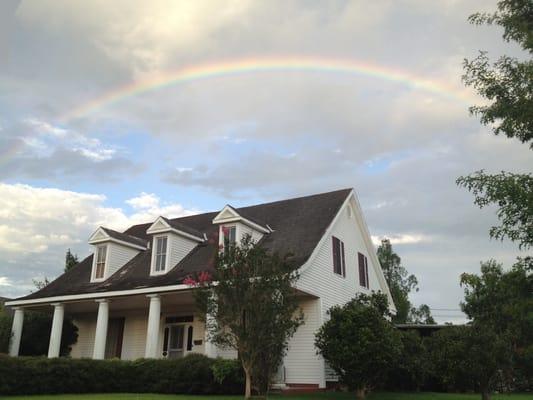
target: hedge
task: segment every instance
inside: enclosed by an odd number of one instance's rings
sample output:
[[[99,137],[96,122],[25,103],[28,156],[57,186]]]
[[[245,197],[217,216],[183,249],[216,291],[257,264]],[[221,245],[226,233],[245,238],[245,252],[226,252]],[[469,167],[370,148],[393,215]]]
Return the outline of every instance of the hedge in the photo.
[[[233,364],[228,368],[228,360],[212,359],[196,353],[180,359],[141,359],[134,361],[57,358],[51,359],[40,357],[16,357],[0,356],[0,395],[54,394],[67,393],[108,393],[112,392],[192,394],[234,394],[243,392],[243,374],[238,361],[229,362]],[[221,375],[220,370],[226,371]],[[216,378],[213,371],[217,371]]]

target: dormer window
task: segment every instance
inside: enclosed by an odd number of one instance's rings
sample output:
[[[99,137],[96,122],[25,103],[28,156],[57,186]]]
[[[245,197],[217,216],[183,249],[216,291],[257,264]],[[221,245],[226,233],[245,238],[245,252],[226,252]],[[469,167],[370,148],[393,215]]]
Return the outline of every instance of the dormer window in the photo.
[[[95,274],[94,278],[97,279],[103,279],[105,274],[105,269],[107,250],[107,245],[100,245],[98,246],[97,246],[95,270]]]
[[[164,272],[166,268],[167,252],[168,236],[160,236],[156,238],[155,255],[155,272]]]

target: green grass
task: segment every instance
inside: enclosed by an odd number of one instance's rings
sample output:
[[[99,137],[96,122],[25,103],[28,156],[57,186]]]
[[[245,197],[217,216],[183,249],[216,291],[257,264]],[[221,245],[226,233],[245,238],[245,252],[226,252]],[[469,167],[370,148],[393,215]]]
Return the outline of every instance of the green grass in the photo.
[[[103,400],[109,399],[116,400],[241,400],[243,396],[203,396],[181,395],[141,394],[84,394],[82,395],[54,395],[22,396],[2,397],[3,400]],[[456,394],[434,393],[374,393],[367,396],[368,400],[469,400],[479,400],[481,395],[475,394]],[[271,398],[279,400],[283,399],[290,400],[324,400],[328,399],[335,400],[353,399],[356,397],[351,393],[343,393],[324,392],[320,393],[285,395],[272,395]],[[494,395],[492,400],[533,400],[533,394],[515,394],[509,395],[505,394],[503,395]]]

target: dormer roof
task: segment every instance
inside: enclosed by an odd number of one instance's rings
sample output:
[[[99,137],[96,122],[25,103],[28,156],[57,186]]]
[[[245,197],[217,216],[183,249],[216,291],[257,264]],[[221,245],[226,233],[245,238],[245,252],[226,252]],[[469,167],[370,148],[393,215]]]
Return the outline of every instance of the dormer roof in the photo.
[[[146,231],[146,234],[150,235],[167,232],[172,232],[186,237],[193,240],[200,242],[204,242],[204,236],[201,232],[182,223],[176,220],[170,220],[166,217],[160,216],[150,225]]]
[[[228,203],[215,217],[212,222],[216,225],[221,224],[240,221],[262,233],[270,233],[272,229],[269,229],[268,225],[260,223],[259,221],[252,217],[246,215],[240,209],[239,211],[230,205]]]
[[[135,248],[141,250],[146,250],[148,242],[144,239],[110,229],[109,228],[99,227],[91,236],[89,239],[89,244],[97,244],[109,241],[115,242],[123,245]]]

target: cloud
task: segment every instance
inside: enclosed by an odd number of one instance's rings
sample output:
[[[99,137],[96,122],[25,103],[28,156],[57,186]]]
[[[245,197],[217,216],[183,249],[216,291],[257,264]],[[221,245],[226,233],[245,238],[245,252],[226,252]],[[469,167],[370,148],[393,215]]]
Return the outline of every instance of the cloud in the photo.
[[[21,177],[35,179],[72,179],[81,177],[95,179],[105,175],[106,179],[115,180],[123,174],[135,175],[142,170],[142,166],[125,157],[118,147],[105,144],[100,139],[83,134],[75,130],[65,128],[34,118],[27,118],[21,122],[2,129],[2,134],[0,138],[0,147],[5,149],[2,155],[0,178],[17,178]]]
[[[68,247],[83,258],[89,254],[90,250],[87,240],[91,233],[99,226],[105,226],[113,229],[122,230],[133,224],[148,222],[159,215],[171,217],[189,215],[197,210],[189,210],[178,204],[160,204],[159,198],[144,193],[128,201],[136,210],[132,213],[127,213],[121,208],[110,207],[106,205],[107,199],[103,195],[62,190],[53,188],[42,188],[21,184],[12,184],[0,183],[0,278],[0,286],[7,286],[0,295],[18,296],[24,294],[33,278],[46,276],[51,278],[59,275],[63,269],[65,251]]]

